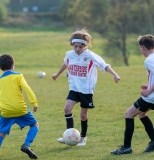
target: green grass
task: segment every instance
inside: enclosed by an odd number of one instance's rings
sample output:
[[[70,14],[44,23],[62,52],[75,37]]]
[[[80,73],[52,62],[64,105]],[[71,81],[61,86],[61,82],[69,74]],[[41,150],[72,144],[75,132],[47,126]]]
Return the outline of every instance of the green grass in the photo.
[[[15,57],[16,63],[15,71],[19,71],[22,72],[25,78],[35,93],[39,103],[39,107],[38,111],[35,115],[39,123],[40,129],[37,137],[31,146],[38,156],[40,160],[122,160],[153,160],[153,153],[147,154],[143,154],[142,152],[147,146],[149,140],[140,121],[137,116],[135,119],[135,130],[132,143],[134,153],[130,155],[115,156],[110,154],[110,151],[117,148],[117,146],[122,144],[124,131],[124,114],[128,107],[132,105],[140,95],[140,86],[145,83],[147,83],[147,76],[143,65],[144,57],[131,55],[130,60],[131,67],[118,67],[111,63],[114,70],[120,75],[121,79],[119,83],[115,84],[112,76],[108,73],[102,72],[98,70],[98,80],[94,96],[95,109],[89,110],[89,125],[87,137],[88,137],[87,145],[83,147],[70,147],[66,145],[59,144],[56,139],[61,137],[66,128],[65,120],[63,110],[65,104],[65,100],[68,93],[68,85],[67,78],[64,76],[65,72],[55,81],[52,80],[51,75],[57,71],[63,62],[63,59],[67,50],[71,49],[68,44],[67,41],[72,31],[38,32],[33,31],[23,32],[25,31],[16,32],[3,30],[1,33],[0,44],[0,54],[5,53],[10,53]],[[25,138],[28,128],[26,128],[21,131],[17,125],[14,125],[11,130],[10,134],[4,141],[3,146],[0,150],[0,160],[27,160],[28,156],[20,151],[20,147]],[[96,34],[94,34],[92,50],[101,55],[102,55],[101,49],[102,41],[99,37],[95,39]],[[78,103],[74,108],[73,113],[75,125],[75,128],[80,131],[80,121],[79,117],[80,107]],[[37,78],[37,72],[41,70],[45,71],[47,75],[42,79]],[[153,112],[149,112],[149,116],[153,119],[154,117]],[[110,63],[110,59],[105,57],[106,62]],[[29,108],[32,110],[32,107],[26,99]]]

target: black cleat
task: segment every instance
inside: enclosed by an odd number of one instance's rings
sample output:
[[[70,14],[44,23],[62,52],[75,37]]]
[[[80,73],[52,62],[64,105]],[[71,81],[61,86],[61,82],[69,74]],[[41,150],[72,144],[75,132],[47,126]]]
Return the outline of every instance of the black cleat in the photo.
[[[125,154],[129,154],[133,152],[132,148],[131,147],[127,147],[127,148],[123,146],[122,145],[119,149],[111,151],[111,154],[118,155]]]
[[[35,153],[34,153],[32,149],[24,144],[21,146],[21,151],[28,154],[28,156],[32,159],[37,159],[37,157]]]
[[[149,142],[149,143],[147,147],[144,151],[145,153],[148,152],[153,152],[154,150],[154,141],[153,141]]]

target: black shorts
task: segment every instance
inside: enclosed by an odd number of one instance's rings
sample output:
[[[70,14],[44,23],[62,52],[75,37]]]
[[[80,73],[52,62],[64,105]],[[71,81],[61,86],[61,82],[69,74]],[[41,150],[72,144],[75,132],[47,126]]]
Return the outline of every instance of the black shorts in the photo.
[[[80,102],[81,109],[82,108],[94,108],[93,101],[93,97],[92,99],[93,95],[94,94],[83,94],[79,92],[71,91],[70,91],[68,95],[67,99],[78,102]]]
[[[148,111],[149,109],[154,110],[154,104],[147,102],[142,99],[142,97],[140,97],[134,104],[135,107],[141,111],[144,112]]]

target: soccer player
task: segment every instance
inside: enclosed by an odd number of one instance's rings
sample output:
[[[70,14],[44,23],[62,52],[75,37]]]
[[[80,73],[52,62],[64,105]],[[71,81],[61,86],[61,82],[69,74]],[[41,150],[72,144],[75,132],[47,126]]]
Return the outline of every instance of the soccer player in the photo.
[[[81,139],[77,146],[82,146],[86,145],[86,141],[87,139],[86,135],[88,126],[88,109],[90,109],[94,108],[93,99],[94,90],[97,80],[97,72],[96,67],[100,67],[100,70],[108,72],[112,74],[116,83],[120,80],[120,78],[117,73],[113,70],[109,64],[105,63],[105,61],[100,56],[88,49],[88,45],[92,46],[91,45],[91,40],[92,38],[85,28],[81,30],[72,33],[69,39],[69,43],[73,48],[74,49],[67,52],[66,51],[66,55],[64,59],[64,62],[61,67],[57,73],[52,75],[52,78],[55,80],[67,67],[68,69],[69,93],[66,99],[66,103],[64,109],[67,126],[67,130],[69,128],[74,128],[73,116],[72,111],[73,108],[76,103],[80,102],[81,110],[80,109],[81,127]],[[61,143],[65,143],[63,139],[64,138],[60,138],[56,140]]]
[[[18,72],[14,72],[14,65],[15,67],[13,55],[12,56],[8,54],[4,54],[0,55],[0,68],[3,72],[3,73],[0,77],[0,147],[7,133],[8,135],[9,133],[11,128],[15,123],[19,125],[21,129],[25,127],[25,126],[29,126],[30,128],[27,134],[27,136],[25,140],[23,145],[21,147],[21,151],[22,151],[28,154],[28,156],[32,159],[37,159],[37,157],[35,153],[31,150],[30,145],[32,143],[36,136],[38,132],[38,123],[37,121],[31,112],[27,107],[22,94],[22,90],[24,90],[29,100],[29,101],[33,106],[33,111],[36,112],[38,107],[37,99],[36,98],[33,92],[29,86],[26,82],[22,74]]]
[[[148,79],[148,84],[145,84],[141,85],[141,93],[140,91],[141,97],[126,111],[125,116],[125,125],[124,144],[119,149],[112,151],[111,150],[111,154],[119,155],[124,154],[129,154],[133,152],[131,145],[131,142],[134,130],[134,118],[137,114],[138,115],[145,128],[145,130],[147,133],[151,141],[149,143],[147,147],[144,151],[145,152],[150,152],[154,151],[154,132],[153,125],[150,119],[147,115],[146,113],[150,110],[154,110],[154,36],[152,35],[145,35],[143,36],[139,36],[137,40],[138,44],[139,44],[140,52],[146,57],[147,57],[144,62],[145,67],[147,71]]]

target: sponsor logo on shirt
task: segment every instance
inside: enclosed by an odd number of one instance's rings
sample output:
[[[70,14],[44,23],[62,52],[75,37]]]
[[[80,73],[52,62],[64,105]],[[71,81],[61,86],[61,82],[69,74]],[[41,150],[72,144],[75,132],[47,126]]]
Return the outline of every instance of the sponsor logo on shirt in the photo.
[[[73,65],[69,65],[68,70],[71,75],[82,77],[87,77],[87,66],[83,66]]]
[[[84,61],[87,61],[88,58],[86,57],[84,57]]]

